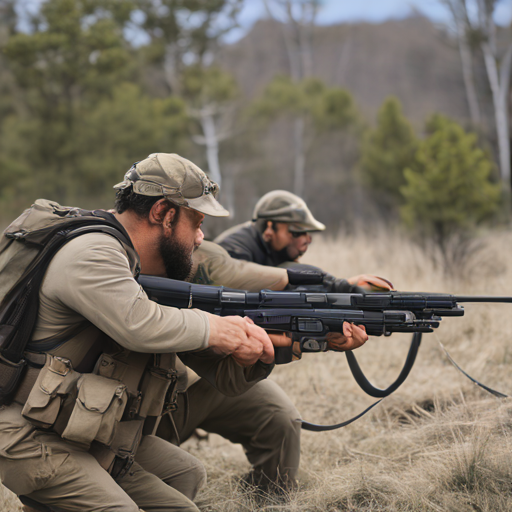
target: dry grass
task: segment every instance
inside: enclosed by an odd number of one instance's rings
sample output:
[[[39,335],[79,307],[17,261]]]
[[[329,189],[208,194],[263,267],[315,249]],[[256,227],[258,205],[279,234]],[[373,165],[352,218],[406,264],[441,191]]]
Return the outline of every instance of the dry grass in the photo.
[[[212,435],[208,441],[189,441],[185,447],[205,462],[210,481],[197,499],[202,511],[229,512],[279,511],[302,512],[324,511],[491,512],[512,510],[512,466],[510,458],[512,443],[512,400],[495,398],[471,384],[446,361],[437,343],[437,335],[459,364],[475,377],[505,393],[512,392],[512,347],[508,341],[512,329],[512,310],[505,305],[470,305],[464,318],[445,319],[436,335],[425,335],[415,367],[402,387],[359,421],[341,430],[324,433],[303,432],[300,489],[284,503],[273,500],[257,501],[238,487],[237,478],[249,469],[241,448]],[[366,272],[388,277],[401,290],[503,295],[512,294],[512,265],[508,262],[512,249],[512,234],[496,233],[484,240],[484,249],[471,257],[460,275],[447,279],[423,252],[396,233],[382,233],[363,236],[316,240],[305,259],[341,277]],[[307,420],[318,422],[337,422],[355,415],[372,402],[358,387],[348,370],[343,354],[304,356],[302,361],[277,368],[272,376],[287,392]],[[373,339],[357,352],[361,365],[375,385],[384,386],[396,377],[407,351],[409,336]],[[0,490],[0,497],[8,500],[1,511],[17,511],[14,500]]]

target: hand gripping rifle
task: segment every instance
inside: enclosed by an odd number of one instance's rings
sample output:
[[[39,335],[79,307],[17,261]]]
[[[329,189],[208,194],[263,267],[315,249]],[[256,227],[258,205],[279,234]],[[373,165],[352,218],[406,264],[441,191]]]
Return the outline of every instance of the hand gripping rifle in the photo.
[[[345,352],[349,366],[358,384],[368,395],[381,399],[389,395],[403,383],[412,369],[421,341],[422,333],[429,333],[438,328],[443,317],[459,317],[464,315],[464,308],[459,304],[470,302],[512,303],[512,297],[468,296],[459,296],[443,294],[394,292],[364,293],[331,293],[300,291],[271,291],[249,292],[221,287],[195,284],[163,278],[141,275],[138,280],[151,299],[163,305],[180,308],[195,308],[222,316],[236,315],[248,317],[269,333],[287,334],[291,341],[289,347],[275,347],[275,364],[284,364],[300,358],[303,353],[336,350],[335,335],[343,332],[343,323],[348,322],[365,326],[367,334],[371,336],[388,336],[396,332],[413,333],[413,339],[404,365],[397,379],[387,389],[380,389],[373,386],[364,375],[352,351]],[[361,414],[350,420],[337,425],[323,426],[303,422],[303,428],[317,431],[337,428],[347,425],[364,414],[378,403],[378,401]]]

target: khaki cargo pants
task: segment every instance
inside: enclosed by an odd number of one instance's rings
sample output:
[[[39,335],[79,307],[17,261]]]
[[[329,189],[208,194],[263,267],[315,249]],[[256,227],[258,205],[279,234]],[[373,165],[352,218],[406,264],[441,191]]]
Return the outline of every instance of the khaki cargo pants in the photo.
[[[21,406],[13,405],[0,410],[0,479],[5,486],[17,495],[25,495],[38,502],[72,512],[138,512],[141,508],[146,512],[199,511],[192,501],[207,477],[199,460],[175,446],[154,436],[144,436],[132,467],[117,483],[88,452],[54,434],[43,433],[34,429],[20,416]]]
[[[268,379],[257,383],[248,391],[237,397],[228,397],[220,393],[204,379],[200,379],[187,390],[186,395],[180,393],[178,410],[172,413],[181,443],[189,438],[197,427],[220,435],[234,443],[239,443],[243,445],[247,458],[253,467],[252,480],[256,483],[276,482],[287,487],[292,487],[295,483],[300,457],[300,443],[301,419],[297,410],[283,390],[274,382]],[[163,416],[156,435],[173,442],[177,441],[173,425],[168,416]]]

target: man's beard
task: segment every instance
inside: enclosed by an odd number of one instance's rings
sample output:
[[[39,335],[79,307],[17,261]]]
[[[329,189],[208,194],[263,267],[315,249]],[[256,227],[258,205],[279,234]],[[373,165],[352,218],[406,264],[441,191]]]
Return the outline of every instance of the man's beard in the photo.
[[[192,251],[173,237],[169,238],[162,235],[159,244],[159,251],[164,263],[166,273],[168,278],[178,280],[184,280],[190,275],[192,268]]]

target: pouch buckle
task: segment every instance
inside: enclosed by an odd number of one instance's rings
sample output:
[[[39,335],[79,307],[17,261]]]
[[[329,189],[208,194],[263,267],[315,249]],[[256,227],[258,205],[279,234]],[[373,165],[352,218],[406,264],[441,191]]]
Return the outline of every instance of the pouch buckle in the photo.
[[[56,374],[64,377],[69,374],[72,369],[72,365],[70,360],[59,356],[54,356],[51,361],[49,367],[50,371]]]
[[[127,411],[126,415],[128,419],[135,419],[139,413],[142,400],[142,394],[139,390],[136,395],[130,398],[129,403],[129,408],[128,406]]]

